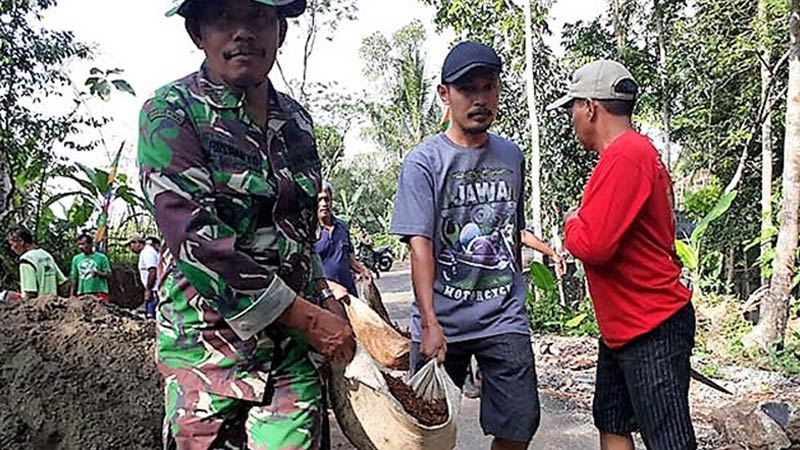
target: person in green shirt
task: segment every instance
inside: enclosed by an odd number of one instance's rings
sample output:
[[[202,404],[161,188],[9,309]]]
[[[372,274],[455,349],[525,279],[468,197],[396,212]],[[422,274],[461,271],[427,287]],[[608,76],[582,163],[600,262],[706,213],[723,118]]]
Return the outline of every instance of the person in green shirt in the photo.
[[[58,286],[65,282],[66,278],[58,267],[53,258],[49,253],[42,249],[37,248],[34,242],[32,233],[23,226],[17,225],[10,228],[6,235],[6,240],[12,251],[20,257],[20,286],[23,299],[30,299],[47,295],[58,295]]]
[[[72,295],[93,295],[108,303],[109,300],[109,291],[108,282],[111,272],[110,264],[108,258],[103,254],[94,250],[93,239],[86,234],[82,234],[77,238],[76,242],[81,253],[75,255],[72,261],[70,275],[72,282]]]

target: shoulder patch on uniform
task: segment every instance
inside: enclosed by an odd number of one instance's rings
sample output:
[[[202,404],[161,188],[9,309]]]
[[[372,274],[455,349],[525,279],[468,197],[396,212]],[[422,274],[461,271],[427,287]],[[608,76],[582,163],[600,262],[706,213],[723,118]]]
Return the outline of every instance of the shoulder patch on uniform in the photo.
[[[159,120],[169,120],[173,121],[176,125],[180,126],[184,123],[186,119],[186,115],[184,111],[180,109],[176,108],[156,108],[147,112],[147,116],[149,121],[153,122]]]

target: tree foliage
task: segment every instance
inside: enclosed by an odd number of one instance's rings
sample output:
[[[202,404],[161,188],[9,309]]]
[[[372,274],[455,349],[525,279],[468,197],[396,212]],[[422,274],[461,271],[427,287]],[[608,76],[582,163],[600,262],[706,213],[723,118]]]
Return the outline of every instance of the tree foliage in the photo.
[[[356,21],[358,12],[358,0],[309,0],[304,14],[292,21],[293,28],[299,28],[303,44],[303,50],[301,54],[300,77],[288,81],[279,60],[277,66],[292,95],[303,104],[307,103],[312,87],[309,78],[309,72],[312,66],[311,61],[319,37],[332,42],[341,22]]]
[[[364,73],[377,87],[378,97],[367,102],[365,108],[371,124],[364,129],[364,136],[376,143],[381,149],[402,158],[403,154],[436,132],[441,115],[441,109],[433,89],[434,82],[426,67],[426,55],[422,49],[427,36],[421,22],[415,21],[401,28],[390,39],[378,31],[365,39],[360,49],[360,55],[364,65]]]
[[[91,59],[93,55],[90,46],[76,40],[72,32],[46,29],[41,24],[43,11],[56,5],[56,0],[0,0],[0,152],[3,156],[0,166],[0,181],[4,185],[0,228],[5,229],[11,221],[25,224],[34,231],[40,245],[52,249],[59,262],[66,261],[72,245],[64,245],[89,218],[88,207],[71,211],[66,220],[59,219],[50,207],[56,202],[50,181],[57,177],[73,176],[78,168],[56,154],[56,149],[60,147],[75,151],[88,151],[103,143],[96,140],[83,143],[75,137],[84,130],[100,128],[108,122],[109,118],[92,116],[85,107],[86,101],[95,96],[107,99],[113,90],[133,93],[133,88],[117,75],[121,72],[115,69],[107,71],[95,68],[86,83],[88,92],[75,85],[65,67],[75,59]],[[5,251],[0,259],[2,267],[0,283],[5,286],[15,279],[14,256]],[[46,102],[63,97],[69,106],[57,112],[43,106]],[[11,193],[5,196],[8,186]]]

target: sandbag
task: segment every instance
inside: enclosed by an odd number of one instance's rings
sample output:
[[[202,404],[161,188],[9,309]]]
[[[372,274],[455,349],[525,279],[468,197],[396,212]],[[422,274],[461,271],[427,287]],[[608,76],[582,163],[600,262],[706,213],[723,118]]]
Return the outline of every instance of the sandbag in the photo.
[[[382,369],[369,354],[364,346],[359,345],[354,358],[344,371],[337,369],[333,375],[330,388],[332,405],[341,429],[355,447],[360,450],[452,450],[456,444],[456,419],[460,405],[461,393],[441,366],[432,361],[413,377],[408,383],[420,396],[424,395],[433,398],[443,397],[447,404],[448,418],[444,424],[426,427],[406,412],[401,404],[392,394],[383,376]]]
[[[347,314],[356,337],[359,342],[376,362],[382,366],[389,368],[403,370],[408,369],[411,341],[402,335],[388,323],[386,322],[361,299],[351,296],[349,303],[345,305]]]
[[[365,278],[359,282],[359,291],[363,300],[386,322],[392,325],[396,329],[397,329],[392,322],[382,300],[381,295],[374,281]]]

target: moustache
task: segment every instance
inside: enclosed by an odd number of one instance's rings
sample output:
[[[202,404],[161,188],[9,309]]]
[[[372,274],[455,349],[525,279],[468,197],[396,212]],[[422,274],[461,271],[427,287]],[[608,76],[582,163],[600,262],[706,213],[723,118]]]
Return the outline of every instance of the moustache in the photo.
[[[483,115],[488,117],[492,117],[494,113],[490,110],[485,108],[480,107],[472,110],[468,112],[467,116],[468,118],[472,118],[479,115]]]
[[[246,47],[247,48],[238,48],[226,51],[222,54],[226,61],[238,56],[256,56],[263,57],[266,55],[266,51],[262,49],[258,49]]]

